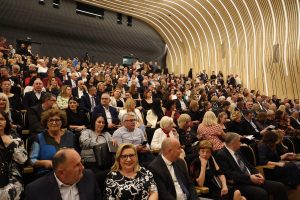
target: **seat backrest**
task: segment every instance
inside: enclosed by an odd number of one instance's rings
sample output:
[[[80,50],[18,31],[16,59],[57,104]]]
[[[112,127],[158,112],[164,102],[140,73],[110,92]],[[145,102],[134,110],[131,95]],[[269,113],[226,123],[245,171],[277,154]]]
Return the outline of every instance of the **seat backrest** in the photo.
[[[255,142],[250,144],[250,148],[252,149],[255,159],[255,165],[253,166],[257,166],[258,160],[258,142]]]
[[[240,147],[240,151],[251,165],[256,166],[256,158],[255,154],[253,150],[250,146],[246,145],[241,145]]]
[[[295,153],[295,147],[293,141],[287,136],[288,137],[284,137],[283,140],[283,144],[288,147],[288,152],[292,152]]]

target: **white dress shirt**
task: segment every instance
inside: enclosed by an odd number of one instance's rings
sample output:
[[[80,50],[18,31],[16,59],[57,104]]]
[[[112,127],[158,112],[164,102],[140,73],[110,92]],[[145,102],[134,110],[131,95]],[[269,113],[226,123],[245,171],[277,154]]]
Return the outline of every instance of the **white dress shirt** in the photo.
[[[187,198],[182,189],[179,183],[175,174],[174,169],[172,163],[172,162],[167,159],[162,155],[161,155],[163,160],[165,163],[169,171],[173,181],[176,192],[176,199],[179,200],[186,200]]]
[[[67,185],[61,182],[57,177],[55,173],[54,174],[55,178],[58,184],[58,185],[60,192],[62,200],[80,200],[78,189],[76,183],[72,185]]]
[[[112,118],[111,114],[109,110],[110,109],[103,106],[104,110],[105,110],[105,114],[107,119],[108,124],[112,124]]]

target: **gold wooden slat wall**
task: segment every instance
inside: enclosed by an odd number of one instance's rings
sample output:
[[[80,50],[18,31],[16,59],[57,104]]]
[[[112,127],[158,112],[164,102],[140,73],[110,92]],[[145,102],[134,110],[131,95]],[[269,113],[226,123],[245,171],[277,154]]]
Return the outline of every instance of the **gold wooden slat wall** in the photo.
[[[159,32],[166,43],[168,48],[167,63],[170,70],[176,73],[186,73],[191,67],[197,74],[205,68],[208,72],[222,70],[225,75],[233,73],[241,76],[244,86],[249,88],[258,90],[268,95],[276,94],[280,97],[299,98],[300,94],[300,73],[299,26],[300,4],[299,0],[80,0],[103,8],[135,17],[146,22]],[[279,56],[277,64],[273,62],[273,48],[274,44],[279,44]]]

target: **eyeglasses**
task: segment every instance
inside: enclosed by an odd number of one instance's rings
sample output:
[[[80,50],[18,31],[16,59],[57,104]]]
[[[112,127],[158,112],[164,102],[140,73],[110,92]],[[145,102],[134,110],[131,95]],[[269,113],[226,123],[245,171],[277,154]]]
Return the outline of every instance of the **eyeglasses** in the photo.
[[[129,154],[127,155],[120,155],[120,159],[125,160],[127,160],[129,157],[131,159],[135,157],[135,154]]]
[[[128,120],[124,120],[127,122],[136,122],[136,119],[130,119]]]
[[[55,122],[56,123],[61,122],[61,119],[57,119],[59,118],[55,119],[49,119],[48,122],[50,123],[54,123]]]

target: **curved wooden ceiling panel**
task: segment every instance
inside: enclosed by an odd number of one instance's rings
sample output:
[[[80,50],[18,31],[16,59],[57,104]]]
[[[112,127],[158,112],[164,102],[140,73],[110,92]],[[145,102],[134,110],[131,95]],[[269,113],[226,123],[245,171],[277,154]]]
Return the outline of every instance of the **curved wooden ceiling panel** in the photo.
[[[197,74],[205,68],[208,72],[221,70],[226,74],[240,74],[245,87],[258,90],[268,95],[276,94],[281,97],[299,98],[300,94],[300,66],[300,4],[298,0],[177,0],[80,0],[103,8],[135,17],[148,23],[162,35],[168,47],[167,65],[174,73],[186,73],[192,67]]]

